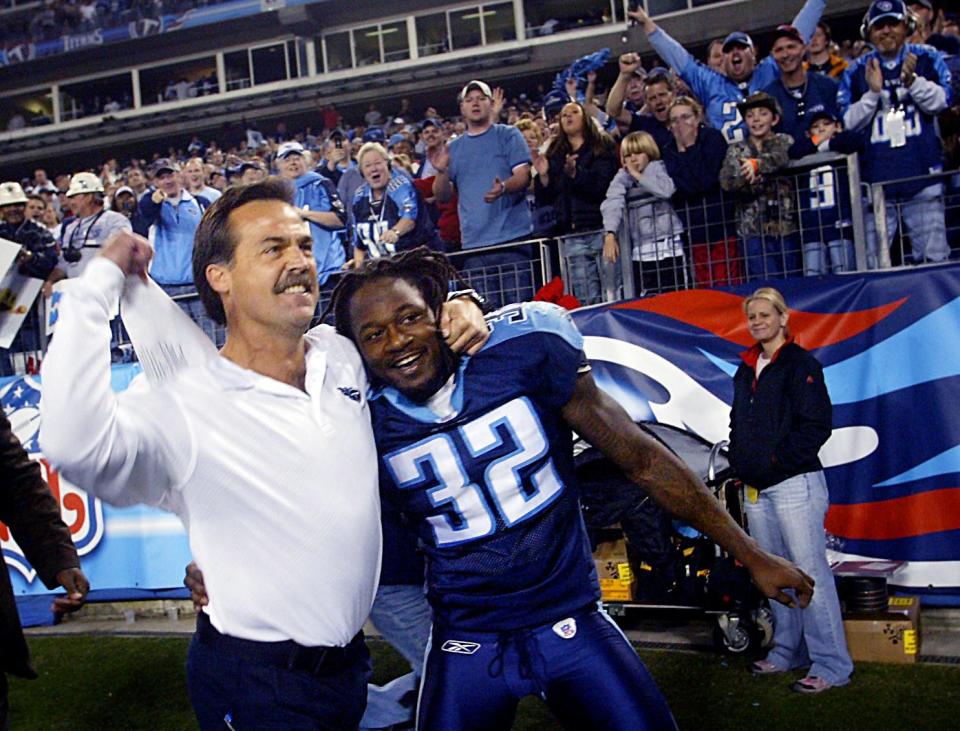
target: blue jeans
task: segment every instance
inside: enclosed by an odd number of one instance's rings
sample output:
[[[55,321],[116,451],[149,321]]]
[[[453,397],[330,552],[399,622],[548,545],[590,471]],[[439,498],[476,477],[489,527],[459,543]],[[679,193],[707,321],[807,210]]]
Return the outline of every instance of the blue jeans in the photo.
[[[534,292],[532,272],[533,260],[530,246],[526,246],[520,252],[503,249],[464,257],[460,263],[461,273],[469,283],[487,302],[494,310],[506,305],[532,300]]]
[[[748,280],[765,279],[775,279],[798,275],[801,271],[801,260],[799,239],[796,234],[780,235],[750,236],[744,237],[744,243],[747,272]]]
[[[746,511],[750,533],[764,550],[791,560],[814,579],[816,586],[813,598],[806,609],[790,608],[771,600],[775,623],[773,648],[765,659],[785,670],[801,667],[813,662],[808,674],[822,678],[834,685],[846,685],[854,666],[847,650],[835,580],[826,559],[824,521],[829,502],[827,488],[823,472],[819,471],[795,476],[761,491],[757,503],[746,502]]]
[[[807,242],[803,244],[804,276],[813,276],[831,273],[839,273],[856,270],[856,263],[854,245],[853,241],[842,239],[829,241],[825,244],[821,242]]]
[[[886,247],[890,248],[898,225],[898,218],[902,218],[903,227],[911,242],[913,262],[918,263],[925,261],[937,262],[945,260],[950,254],[946,233],[944,189],[942,184],[935,184],[920,191],[909,200],[903,201],[887,200],[885,214],[887,233]],[[869,269],[876,269],[878,265],[878,238],[873,210],[870,205],[865,205],[864,212],[866,235],[867,263]],[[907,256],[905,251],[902,257],[907,264]]]
[[[368,685],[367,708],[360,725],[360,729],[378,729],[411,721],[415,712],[415,702],[400,702],[404,697],[412,694],[422,676],[424,659],[432,622],[432,613],[426,599],[422,585],[380,585],[370,615],[370,619],[384,638],[411,664],[412,672],[383,686]]]
[[[595,304],[604,300],[604,290],[615,286],[615,281],[611,281],[611,267],[605,267],[602,261],[603,241],[603,233],[595,233],[586,235],[565,237],[563,245],[563,253],[566,260],[569,283],[569,291],[584,305]]]

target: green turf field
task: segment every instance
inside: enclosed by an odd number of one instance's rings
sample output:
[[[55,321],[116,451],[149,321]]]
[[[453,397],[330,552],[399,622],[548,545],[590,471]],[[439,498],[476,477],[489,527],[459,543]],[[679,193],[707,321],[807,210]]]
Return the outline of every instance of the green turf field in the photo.
[[[950,729],[960,727],[960,667],[927,665],[904,666],[859,664],[851,685],[816,697],[801,697],[787,690],[787,677],[752,679],[746,671],[746,660],[710,654],[641,650],[641,655],[666,695],[682,729],[743,729],[761,728],[845,731],[849,729],[894,730]],[[43,729],[154,731],[195,728],[185,689],[184,666],[187,638],[48,637],[29,640],[41,679],[31,682],[11,678],[12,731]],[[527,698],[522,705],[514,729],[545,731],[561,728],[541,701]],[[403,662],[385,642],[370,642],[378,683],[404,672]]]

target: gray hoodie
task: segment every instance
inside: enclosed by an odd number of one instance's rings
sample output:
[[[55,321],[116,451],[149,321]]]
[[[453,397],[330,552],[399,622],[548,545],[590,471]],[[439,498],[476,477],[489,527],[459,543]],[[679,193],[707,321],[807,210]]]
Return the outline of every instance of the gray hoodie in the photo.
[[[634,261],[654,261],[684,255],[680,235],[683,231],[682,223],[668,201],[676,189],[663,162],[658,160],[649,163],[638,182],[626,169],[621,169],[612,180],[601,208],[605,231],[620,235],[620,228],[626,218],[626,228],[630,236]]]

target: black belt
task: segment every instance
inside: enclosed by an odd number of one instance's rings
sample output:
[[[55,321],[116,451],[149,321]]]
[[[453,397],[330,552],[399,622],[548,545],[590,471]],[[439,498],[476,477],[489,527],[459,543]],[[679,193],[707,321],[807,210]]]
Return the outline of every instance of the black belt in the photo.
[[[327,676],[335,674],[349,667],[363,654],[364,638],[362,630],[344,647],[303,646],[291,640],[271,642],[247,640],[223,634],[214,628],[206,614],[200,611],[197,621],[197,637],[199,641],[215,650],[231,656],[289,670],[303,672],[313,676]]]

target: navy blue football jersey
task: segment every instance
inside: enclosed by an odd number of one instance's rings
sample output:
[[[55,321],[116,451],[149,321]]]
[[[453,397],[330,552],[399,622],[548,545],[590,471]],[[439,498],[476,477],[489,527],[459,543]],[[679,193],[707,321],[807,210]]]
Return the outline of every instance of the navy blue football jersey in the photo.
[[[811,242],[823,243],[852,237],[852,233],[848,230],[852,225],[850,206],[849,182],[846,171],[842,169],[838,170],[831,165],[825,164],[797,174],[796,179],[801,225],[801,238],[804,243]]]
[[[946,106],[950,107],[950,74],[940,53],[931,46],[908,44],[901,49],[896,60],[887,61],[875,51],[861,56],[845,72],[837,98],[844,112],[870,90],[866,77],[866,64],[875,57],[880,62],[883,78],[882,100],[877,111],[868,123],[869,136],[862,159],[863,180],[870,183],[928,175],[942,170],[943,150],[936,117],[923,111],[914,101],[901,82],[902,63],[908,53],[917,55],[916,74],[943,87],[946,93]],[[886,112],[893,106],[900,106],[904,112],[905,146],[892,147],[890,134],[885,128]],[[930,180],[921,180],[887,187],[887,196],[910,197],[926,186],[932,184]]]
[[[507,306],[489,318],[493,334],[478,355],[462,358],[450,391],[444,390],[443,417],[433,399],[427,405],[412,402],[390,386],[371,393],[370,405],[380,460],[381,491],[384,499],[394,501],[417,528],[427,559],[427,587],[436,622],[442,626],[489,631],[504,631],[540,625],[564,617],[599,600],[598,584],[575,486],[571,432],[560,412],[571,397],[579,371],[586,367],[582,352],[582,338],[565,310],[542,302]]]
[[[375,203],[372,199],[369,183],[365,183],[357,189],[352,203],[356,235],[355,246],[374,258],[391,255],[423,245],[439,250],[435,228],[426,205],[410,179],[404,174],[394,171],[381,200]],[[404,235],[394,244],[383,242],[380,238],[387,230],[393,228],[402,217],[415,222],[415,228]]]

